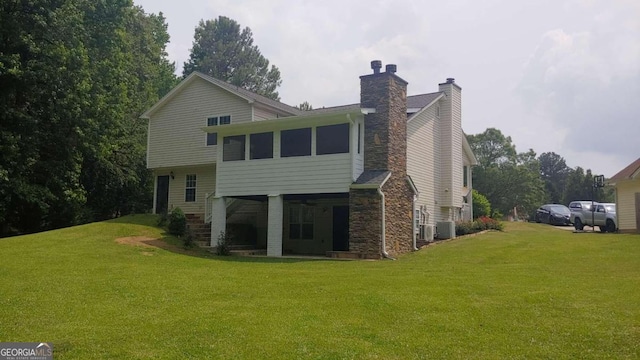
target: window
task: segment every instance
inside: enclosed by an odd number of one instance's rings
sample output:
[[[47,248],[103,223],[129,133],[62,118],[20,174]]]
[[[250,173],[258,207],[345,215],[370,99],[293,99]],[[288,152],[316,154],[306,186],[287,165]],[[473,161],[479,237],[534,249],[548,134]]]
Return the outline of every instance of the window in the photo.
[[[314,208],[306,205],[292,205],[289,210],[289,239],[313,239],[314,215]]]
[[[303,129],[285,130],[281,131],[281,157],[307,156],[311,156],[311,128],[301,128]]]
[[[196,200],[196,174],[188,174],[187,176],[186,174],[185,195],[185,202],[195,202]]]
[[[328,154],[349,153],[349,124],[337,124],[339,125],[319,126],[316,130],[316,154],[319,155]]]
[[[245,135],[240,135],[236,136],[230,136],[224,137],[223,144],[223,161],[237,161],[245,159]]]
[[[207,126],[213,126],[230,124],[231,120],[231,115],[226,115],[224,116],[215,116],[207,118]],[[217,133],[206,133],[206,145],[209,146],[213,145],[217,145]]]
[[[463,187],[467,187],[468,185],[468,168],[467,166],[463,166]]]
[[[273,158],[273,132],[268,132],[264,133],[250,134],[250,159],[269,159]]]

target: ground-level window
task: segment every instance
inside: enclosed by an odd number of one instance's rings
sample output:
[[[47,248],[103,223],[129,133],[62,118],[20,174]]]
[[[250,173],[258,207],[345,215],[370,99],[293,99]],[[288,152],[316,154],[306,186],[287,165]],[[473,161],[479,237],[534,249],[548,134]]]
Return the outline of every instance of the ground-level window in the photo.
[[[213,126],[231,124],[231,115],[225,115],[223,116],[212,116],[207,118],[207,126]],[[217,133],[206,133],[206,145],[209,146],[213,145],[217,145]]]
[[[273,158],[273,132],[267,132],[265,133],[258,133],[250,135],[250,159],[269,159]]]
[[[224,137],[223,142],[223,161],[237,161],[245,159],[245,135],[240,135],[236,136],[230,136]]]
[[[292,205],[289,210],[289,239],[313,239],[314,217],[314,208],[306,205]]]
[[[283,130],[281,133],[281,157],[310,156],[311,154],[311,128],[301,128],[303,129]]]
[[[196,201],[196,175],[194,174],[188,174],[187,176],[186,174],[185,195],[185,202],[192,202]]]
[[[328,154],[349,153],[349,124],[336,124],[338,125],[320,126],[316,127],[316,154],[319,155]]]

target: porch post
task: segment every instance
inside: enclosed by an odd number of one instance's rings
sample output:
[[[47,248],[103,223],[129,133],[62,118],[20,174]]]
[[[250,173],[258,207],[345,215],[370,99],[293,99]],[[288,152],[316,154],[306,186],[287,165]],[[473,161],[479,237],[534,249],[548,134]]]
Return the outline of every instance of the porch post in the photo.
[[[279,257],[282,256],[282,239],[283,233],[282,229],[283,225],[283,199],[282,195],[268,195],[268,213],[267,246],[267,256]]]
[[[226,197],[214,197],[211,202],[211,212],[212,216],[211,223],[211,239],[210,246],[217,246],[218,237],[221,232],[226,232]]]

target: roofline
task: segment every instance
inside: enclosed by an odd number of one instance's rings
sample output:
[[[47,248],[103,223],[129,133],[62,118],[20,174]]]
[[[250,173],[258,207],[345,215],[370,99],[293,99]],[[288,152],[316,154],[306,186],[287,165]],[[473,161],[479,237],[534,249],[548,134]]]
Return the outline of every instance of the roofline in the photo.
[[[388,174],[380,184],[356,184],[352,183],[349,188],[360,189],[375,189],[382,188],[391,176],[392,172],[388,170]]]
[[[414,118],[418,116],[428,108],[444,97],[445,98],[446,98],[446,94],[444,92],[440,92],[440,94],[433,100],[428,104],[412,115],[407,121],[407,123],[411,122]]]

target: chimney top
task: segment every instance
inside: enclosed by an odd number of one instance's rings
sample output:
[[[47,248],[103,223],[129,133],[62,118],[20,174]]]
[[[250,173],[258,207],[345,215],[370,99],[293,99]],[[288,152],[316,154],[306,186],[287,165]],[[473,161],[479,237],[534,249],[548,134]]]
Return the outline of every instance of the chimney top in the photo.
[[[396,73],[397,69],[397,65],[393,64],[387,64],[385,68],[385,71],[392,74]]]
[[[382,67],[382,62],[379,60],[375,60],[371,61],[371,69],[373,69],[373,73],[375,74],[379,74]]]
[[[447,78],[446,81],[447,84],[453,84],[455,83],[455,79],[453,78]]]

